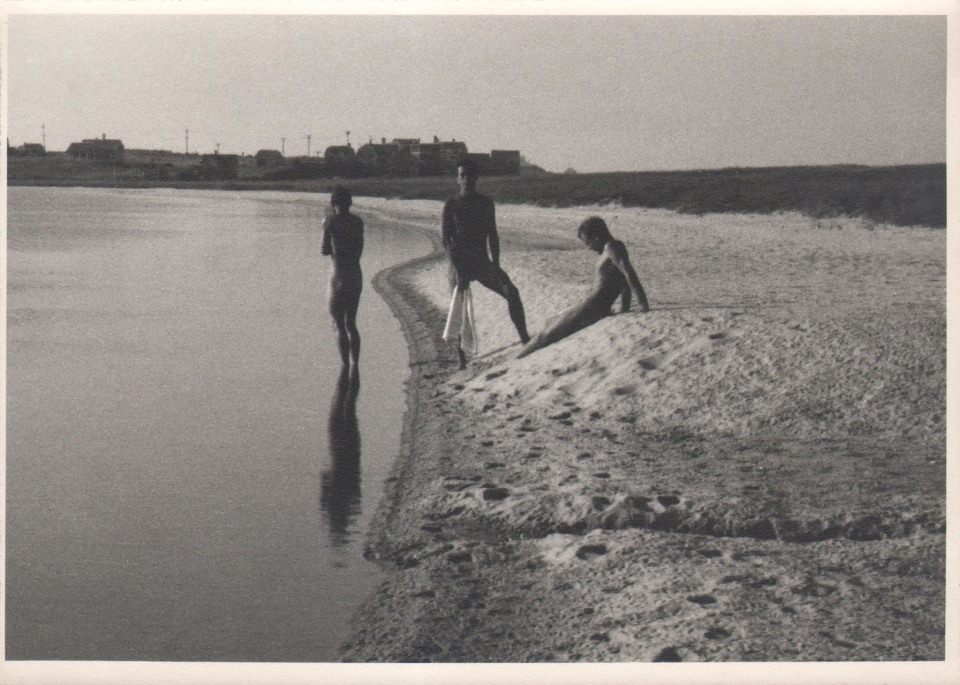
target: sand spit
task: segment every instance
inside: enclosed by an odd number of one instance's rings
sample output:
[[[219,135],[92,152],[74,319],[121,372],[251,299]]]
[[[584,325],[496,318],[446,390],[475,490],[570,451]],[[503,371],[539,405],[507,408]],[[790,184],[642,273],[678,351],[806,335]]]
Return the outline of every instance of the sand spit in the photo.
[[[683,215],[662,211],[607,207],[564,209],[500,206],[504,265],[521,290],[532,331],[583,293],[593,274],[593,256],[571,238],[579,220],[599,213],[626,244],[653,306],[652,313],[619,315],[522,360],[503,301],[479,288],[475,295],[482,350],[465,371],[457,371],[452,352],[439,338],[447,302],[443,260],[438,254],[378,275],[377,283],[403,321],[413,357],[404,445],[371,536],[369,554],[389,570],[387,581],[361,611],[342,655],[345,661],[416,662],[943,660],[945,508],[945,233],[941,230],[876,226],[858,220],[816,221],[801,216]],[[439,203],[362,199],[356,210],[386,214],[436,235]]]

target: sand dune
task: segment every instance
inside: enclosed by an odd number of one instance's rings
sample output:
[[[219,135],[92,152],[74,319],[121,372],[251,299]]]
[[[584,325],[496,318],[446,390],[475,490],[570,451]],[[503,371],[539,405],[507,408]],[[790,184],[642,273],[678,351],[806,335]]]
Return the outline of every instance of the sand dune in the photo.
[[[498,206],[504,266],[522,292],[531,332],[584,294],[592,278],[594,255],[574,241],[576,224],[597,213],[626,245],[652,305],[651,313],[618,315],[521,360],[504,301],[480,288],[474,289],[481,349],[466,371],[457,371],[452,352],[439,338],[448,298],[443,260],[435,256],[377,279],[405,323],[414,361],[405,446],[372,539],[371,553],[393,572],[363,612],[343,656],[348,660],[399,661],[934,660],[943,658],[945,497],[945,232],[921,227],[897,228],[851,219],[817,221],[798,215],[688,215],[611,206],[569,209]],[[356,211],[382,213],[436,234],[439,203],[362,199]]]

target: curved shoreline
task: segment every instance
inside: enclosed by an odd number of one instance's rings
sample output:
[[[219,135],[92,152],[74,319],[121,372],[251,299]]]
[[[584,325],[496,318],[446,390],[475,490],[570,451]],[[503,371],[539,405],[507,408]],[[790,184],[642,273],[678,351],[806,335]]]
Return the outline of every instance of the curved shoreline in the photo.
[[[414,456],[418,432],[417,425],[424,398],[425,390],[423,383],[426,365],[439,354],[443,342],[435,327],[428,326],[425,321],[429,305],[413,286],[403,281],[403,275],[444,257],[437,233],[420,226],[415,229],[430,241],[433,250],[428,254],[384,269],[375,275],[372,281],[373,287],[388,305],[399,322],[407,345],[410,373],[405,383],[406,407],[402,424],[400,447],[389,476],[386,480],[379,505],[370,523],[367,535],[368,550],[375,548],[383,537],[387,526],[397,508],[401,506],[398,489],[403,480],[403,475]],[[367,551],[367,557],[377,557],[376,553]]]

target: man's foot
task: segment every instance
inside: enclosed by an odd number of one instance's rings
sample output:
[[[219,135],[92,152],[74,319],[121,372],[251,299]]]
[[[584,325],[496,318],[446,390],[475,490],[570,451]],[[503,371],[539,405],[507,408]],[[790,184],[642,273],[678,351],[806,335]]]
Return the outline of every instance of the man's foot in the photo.
[[[520,336],[520,341],[522,345],[526,345],[530,340],[530,336],[525,334]]]
[[[458,363],[458,367],[461,371],[466,368],[466,356],[463,350],[458,348],[457,351]]]

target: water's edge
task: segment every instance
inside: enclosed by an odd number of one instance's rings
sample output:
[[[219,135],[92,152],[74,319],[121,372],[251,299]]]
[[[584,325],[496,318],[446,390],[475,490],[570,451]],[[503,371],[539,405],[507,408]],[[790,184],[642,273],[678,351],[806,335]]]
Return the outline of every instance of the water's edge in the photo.
[[[432,253],[384,269],[376,274],[372,281],[375,290],[387,304],[399,322],[407,344],[410,372],[405,382],[406,409],[403,417],[399,450],[389,476],[385,483],[379,504],[370,522],[366,538],[367,549],[374,547],[383,535],[387,525],[400,503],[398,489],[407,466],[415,455],[417,417],[423,406],[421,377],[425,363],[437,358],[443,344],[440,333],[426,326],[421,315],[424,308],[430,306],[414,288],[403,280],[405,274],[416,270],[424,265],[442,258],[444,254],[436,231],[419,226],[414,229],[429,240],[433,248]]]

